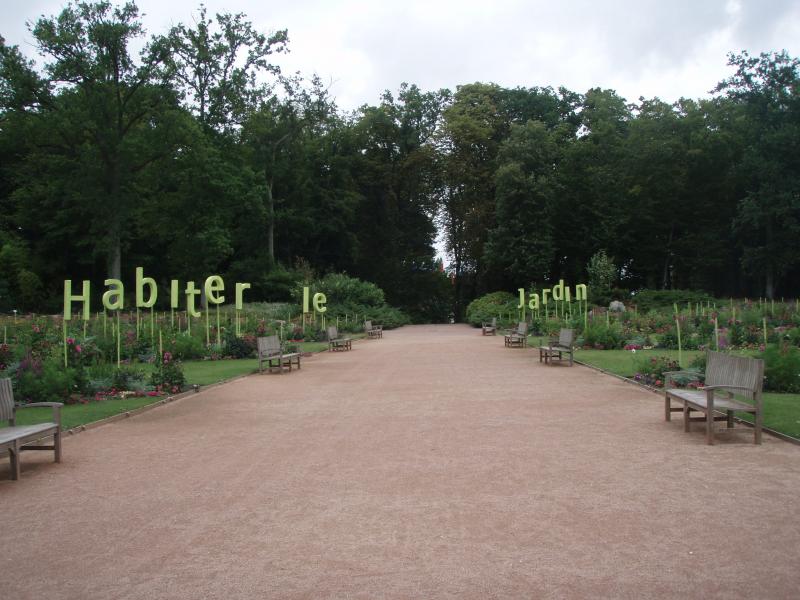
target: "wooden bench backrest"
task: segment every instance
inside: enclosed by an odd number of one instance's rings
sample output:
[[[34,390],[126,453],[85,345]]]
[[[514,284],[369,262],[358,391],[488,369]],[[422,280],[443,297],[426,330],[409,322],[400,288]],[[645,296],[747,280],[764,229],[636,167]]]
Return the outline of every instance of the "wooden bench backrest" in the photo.
[[[14,416],[14,406],[13,391],[11,379],[5,378],[0,380],[0,421],[10,421]]]
[[[491,321],[490,326],[494,328],[496,327],[496,323],[497,319],[496,317],[493,317]]]
[[[257,342],[258,352],[260,356],[267,355],[279,354],[281,349],[279,337],[276,334],[271,336],[263,336],[257,338]]]
[[[365,331],[369,331],[373,328],[371,320],[369,320],[364,322],[364,327]]]
[[[713,351],[708,351],[706,369],[705,384],[709,386],[716,385],[728,385],[749,388],[747,392],[735,392],[753,401],[756,394],[760,397],[763,385],[764,360],[745,357],[741,357]]]
[[[338,338],[338,331],[336,326],[328,326],[327,329],[327,336],[329,341],[333,340]]]
[[[558,344],[560,346],[567,347],[571,348],[574,342],[575,333],[574,329],[561,329],[560,332]]]
[[[518,327],[517,325],[516,333],[522,335],[526,335],[527,333],[528,327],[528,323],[524,321],[523,322],[519,322]]]

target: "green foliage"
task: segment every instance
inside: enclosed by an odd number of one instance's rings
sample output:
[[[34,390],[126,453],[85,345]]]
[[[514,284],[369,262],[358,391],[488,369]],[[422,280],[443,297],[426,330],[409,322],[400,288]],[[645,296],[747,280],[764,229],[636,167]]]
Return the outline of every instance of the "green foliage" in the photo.
[[[661,356],[657,357],[644,357],[637,362],[635,380],[645,384],[660,387],[664,385],[664,373],[670,371],[677,371],[681,370],[677,361],[668,357]],[[698,370],[697,377],[701,376]],[[688,378],[693,380],[695,378]]]
[[[104,274],[120,275],[130,290],[132,267],[140,265],[156,280],[201,281],[212,272],[253,285],[247,299],[291,301],[306,272],[347,272],[382,289],[383,299],[350,298],[325,289],[332,301],[347,307],[393,305],[420,322],[462,317],[468,301],[490,290],[588,281],[594,302],[604,305],[627,290],[666,288],[706,289],[718,296],[800,296],[800,215],[798,200],[800,98],[797,60],[784,53],[729,56],[733,75],[717,87],[715,99],[669,103],[650,98],[629,104],[613,90],[594,88],[581,95],[564,88],[509,88],[479,82],[427,93],[410,83],[351,114],[340,111],[320,78],[281,77],[273,56],[288,49],[285,29],[265,36],[241,14],[211,15],[203,7],[163,35],[147,36],[136,4],[70,2],[57,16],[33,18],[31,31],[41,67],[14,48],[0,43],[0,205],[0,308],[58,312],[63,279],[102,281]],[[448,253],[450,273],[442,274],[436,261],[437,225]],[[134,357],[149,350],[128,344],[124,355]],[[601,251],[618,264],[596,263]],[[640,312],[657,305],[640,298]],[[104,355],[115,352],[100,341]]]
[[[476,327],[480,327],[484,323],[491,322],[492,318],[497,318],[499,322],[506,319],[508,314],[516,315],[518,311],[517,307],[518,303],[518,299],[513,295],[507,292],[500,291],[487,294],[470,302],[466,310],[466,321]]]
[[[670,311],[674,312],[674,306],[676,303],[680,311],[685,308],[689,302],[693,310],[698,303],[705,306],[709,303],[714,303],[715,299],[702,291],[686,290],[660,290],[646,289],[636,293],[633,300],[639,312],[644,313],[653,310]]]
[[[765,362],[765,390],[773,392],[800,393],[800,349],[786,344],[768,347],[762,355]]]
[[[206,355],[206,349],[203,340],[196,336],[186,332],[182,332],[175,335],[171,338],[167,340],[163,347],[177,360],[187,360],[201,358]]]
[[[71,402],[73,396],[78,396],[88,389],[88,381],[83,370],[75,368],[64,368],[63,363],[55,359],[42,361],[35,358],[28,358],[20,362],[15,375],[15,399],[22,403],[55,401],[62,402]]]
[[[250,358],[254,356],[256,351],[257,346],[256,337],[252,335],[244,335],[241,337],[237,337],[234,332],[228,332],[225,338],[225,354],[234,358]]]
[[[623,347],[625,343],[625,335],[620,324],[613,322],[608,325],[600,321],[590,321],[588,325],[584,330],[582,336],[582,345],[593,348],[600,349],[619,349]]]
[[[150,382],[156,391],[167,393],[177,393],[181,391],[187,382],[179,361],[174,359],[170,352],[164,352],[162,356],[157,359],[156,364],[152,373]]]
[[[617,269],[613,262],[608,256],[604,250],[600,250],[591,257],[586,268],[588,275],[590,300],[595,304],[602,305],[608,305],[611,299],[611,291],[612,285],[617,277]]]
[[[411,323],[410,317],[402,311],[384,304],[384,305],[376,307],[367,307],[359,316],[361,321],[367,320],[371,320],[374,325],[382,325],[384,329],[393,329]],[[361,314],[364,314],[362,319]]]
[[[114,369],[111,381],[111,387],[119,391],[124,391],[143,390],[145,385],[145,375],[142,370],[132,367],[122,366],[122,367]]]
[[[376,285],[341,273],[331,273],[309,285],[313,293],[320,292],[324,293],[331,304],[350,305],[357,305],[367,307],[377,307],[383,305],[385,301],[384,292]],[[302,289],[296,292],[297,301],[302,301]]]

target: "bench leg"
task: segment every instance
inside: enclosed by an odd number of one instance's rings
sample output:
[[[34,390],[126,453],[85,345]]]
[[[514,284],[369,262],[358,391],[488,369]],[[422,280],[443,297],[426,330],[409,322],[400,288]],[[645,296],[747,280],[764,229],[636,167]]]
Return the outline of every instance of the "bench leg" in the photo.
[[[706,409],[706,438],[707,444],[712,445],[714,444],[714,420],[713,411],[709,409]]]
[[[61,462],[61,433],[60,428],[54,435],[54,460],[57,464]]]
[[[688,433],[690,430],[690,417],[691,409],[685,402],[683,406],[684,424],[684,431]]]
[[[762,442],[762,418],[761,411],[759,411],[754,414],[754,443],[760,445]]]
[[[12,480],[18,480],[20,477],[20,448],[19,443],[15,441],[13,447],[9,449],[9,454],[11,470],[11,476]]]
[[[728,429],[734,428],[734,415],[733,411],[726,411],[727,418],[726,420]]]
[[[671,421],[671,404],[669,396],[665,393],[665,421]]]

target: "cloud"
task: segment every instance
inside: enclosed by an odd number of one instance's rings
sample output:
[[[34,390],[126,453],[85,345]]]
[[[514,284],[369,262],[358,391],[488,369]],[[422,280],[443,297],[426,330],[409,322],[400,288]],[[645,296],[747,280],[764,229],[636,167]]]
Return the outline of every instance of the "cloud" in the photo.
[[[353,109],[364,103],[376,104],[384,89],[396,90],[403,80],[429,91],[483,80],[506,86],[563,86],[581,93],[592,87],[613,88],[629,100],[657,96],[667,101],[704,95],[728,74],[726,53],[746,49],[755,52],[786,49],[795,57],[800,51],[800,5],[794,0],[640,0],[547,2],[540,0],[405,0],[402,4],[359,0],[296,0],[290,3],[269,3],[253,0],[205,0],[209,12],[243,11],[258,28],[265,32],[289,28],[290,54],[275,58],[284,70],[321,75],[342,108]],[[158,34],[179,21],[190,23],[199,5],[196,0],[138,0],[147,30]],[[62,0],[30,0],[5,7],[3,31],[13,44],[25,36],[24,21],[42,13],[53,14],[60,10]]]

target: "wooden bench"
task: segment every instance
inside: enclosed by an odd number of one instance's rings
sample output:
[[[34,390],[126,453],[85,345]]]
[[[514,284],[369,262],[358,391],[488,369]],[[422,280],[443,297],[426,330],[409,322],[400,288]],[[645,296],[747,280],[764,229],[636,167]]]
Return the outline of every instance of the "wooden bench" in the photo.
[[[518,326],[507,334],[506,333],[504,342],[506,347],[517,347],[522,348],[526,347],[528,323],[523,321],[518,323]]]
[[[371,321],[365,321],[364,327],[368,337],[368,339],[375,339],[382,338],[383,329],[383,325],[373,325]]]
[[[0,451],[7,449],[10,457],[11,475],[12,480],[18,480],[20,476],[20,452],[30,450],[53,450],[56,464],[61,462],[61,423],[60,410],[63,404],[56,402],[48,402],[32,403],[24,405],[15,405],[11,380],[7,378],[0,380],[0,420],[8,420],[9,427],[0,429]],[[16,426],[16,411],[20,408],[30,408],[33,407],[50,407],[53,411],[53,421],[32,425]],[[30,445],[49,436],[53,437],[53,446]]]
[[[564,360],[564,354],[569,355],[569,365],[573,367],[573,348],[575,333],[574,329],[561,329],[558,339],[552,339],[548,346],[539,346],[539,361],[552,364],[556,359],[560,362]]]
[[[257,337],[257,350],[259,362],[259,372],[263,372],[263,366],[266,362],[268,372],[277,368],[281,374],[286,367],[290,372],[294,363],[300,369],[301,353],[284,353],[278,335]]]
[[[496,317],[492,319],[491,323],[482,323],[482,335],[496,335],[496,328],[497,330],[496,321],[497,321]]]
[[[337,326],[329,326],[327,329],[327,334],[329,347],[329,351],[344,351],[352,349],[352,342],[350,338],[340,338],[338,334]]]
[[[752,413],[754,417],[754,443],[760,444],[762,433],[762,392],[764,369],[763,360],[708,351],[707,356],[705,380],[704,386],[695,390],[675,388],[673,382],[678,375],[696,375],[696,373],[681,371],[665,373],[665,420],[670,421],[672,412],[683,412],[684,420],[684,431],[690,432],[690,422],[697,421],[705,422],[707,444],[714,444],[714,421],[726,421],[727,425],[721,432],[744,431],[744,427],[734,428],[734,412]],[[704,413],[703,417],[691,417],[692,412]],[[747,402],[737,399],[736,395],[746,398]],[[679,403],[680,407],[673,407],[672,402]]]

